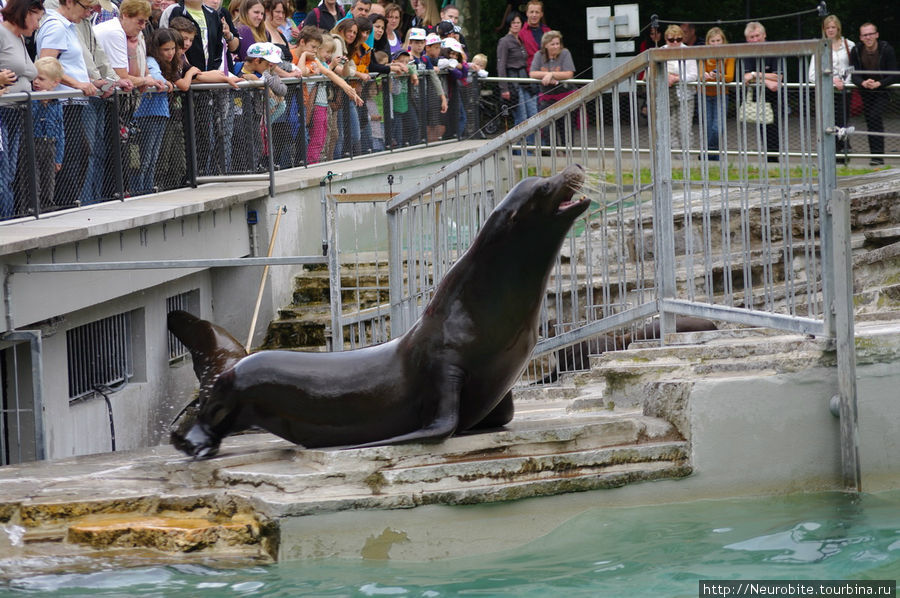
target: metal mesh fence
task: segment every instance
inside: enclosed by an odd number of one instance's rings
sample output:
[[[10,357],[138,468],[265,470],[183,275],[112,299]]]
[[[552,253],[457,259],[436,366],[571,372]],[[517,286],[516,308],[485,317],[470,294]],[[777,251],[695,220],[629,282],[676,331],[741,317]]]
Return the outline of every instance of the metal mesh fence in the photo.
[[[689,55],[654,54],[642,66],[639,58],[595,82],[576,96],[573,89],[553,90],[565,98],[546,106],[539,119],[526,123],[449,167],[421,188],[390,201],[392,333],[398,336],[417,319],[439,282],[471,242],[494,205],[520,179],[554,174],[575,161],[587,169],[583,193],[592,200],[592,209],[575,224],[560,253],[550,279],[539,330],[541,339],[523,382],[545,381],[572,367],[587,367],[587,355],[656,334],[659,326],[670,332],[678,326],[672,315],[711,318],[734,325],[749,324],[813,333],[823,332],[830,272],[829,221],[820,208],[833,181],[835,163],[819,154],[834,150],[826,130],[830,92],[817,99],[817,84],[779,85],[775,93],[766,98],[761,80],[738,86],[717,82],[715,91],[733,90],[736,105],[745,107],[752,94],[772,103],[720,128],[713,145],[706,131],[713,115],[729,114],[724,100],[698,106],[697,97],[707,90],[694,84],[667,85],[667,62],[700,59],[701,50]],[[807,72],[813,45],[798,43],[755,49],[702,50],[713,60],[732,58],[746,62],[744,73],[762,69],[760,54],[786,79],[792,68]],[[479,98],[491,98],[496,90],[487,79],[479,92]],[[645,68],[655,88],[637,83]],[[773,121],[766,124],[765,111],[773,112]]]
[[[243,83],[237,90],[225,85],[198,85],[187,93],[120,93],[109,98],[85,98],[72,93],[39,94],[36,100],[21,93],[0,98],[0,221],[183,187],[200,177],[268,173],[270,154],[276,170],[449,139],[499,136],[523,120],[538,85],[530,80],[470,77],[461,81],[434,71],[419,71],[415,83],[407,76],[379,77],[368,83],[353,82],[365,105],[356,106],[343,91],[322,77],[286,81],[288,92],[284,98],[265,98],[266,90]],[[764,141],[774,153],[796,156],[816,149],[809,145],[804,110],[816,111],[802,66],[792,57],[782,57],[780,67],[786,78],[778,93],[778,124],[764,128],[770,133],[760,135],[740,118],[747,99],[762,88],[736,82],[690,83],[690,104],[682,106],[677,86],[669,103],[674,117],[681,119],[673,131],[673,151],[694,160],[711,151],[719,157],[732,156],[732,166],[744,147],[755,152]],[[852,167],[875,165],[900,154],[900,84],[874,93],[849,86],[835,96],[833,108],[838,160]],[[540,130],[543,139],[567,148],[580,134],[593,135],[586,144],[614,151],[616,137],[608,134],[615,118],[628,125],[629,149],[649,155],[652,140],[646,79],[640,74],[628,82],[629,95],[618,94],[618,108],[613,111],[610,94],[575,115]],[[561,91],[573,92],[590,81],[570,80]],[[63,159],[58,161],[59,130],[63,130]],[[266,104],[271,115],[271,133],[263,117]],[[534,134],[522,140],[525,146],[535,144]],[[61,117],[61,129],[48,123]],[[510,91],[510,99],[501,98],[502,89]]]
[[[836,126],[843,129],[836,148],[839,160],[851,166],[881,165],[886,159],[900,158],[900,84],[879,92],[870,92],[848,85],[842,92],[834,91],[834,120]],[[738,82],[720,83],[693,83],[694,97],[690,110],[687,133],[691,142],[690,150],[696,155],[704,148],[714,148],[735,154],[739,146],[737,141],[740,127],[739,110],[749,88]],[[533,87],[532,83],[521,80],[490,77],[477,80],[477,95],[474,87],[468,92],[471,99],[467,107],[469,121],[463,137],[493,137],[504,133],[524,119],[524,101],[519,90]],[[802,105],[810,102],[800,96],[808,89],[807,83],[791,83],[804,76],[794,61],[782,60],[782,69],[788,82],[783,85],[781,103],[785,117],[784,147],[790,152],[800,152],[803,133],[800,127]],[[638,100],[639,112],[633,116],[623,110],[623,118],[635,118],[637,147],[644,152],[650,152],[650,129],[648,117],[646,82],[637,78],[633,83]],[[500,96],[501,84],[511,90],[511,100],[505,100]],[[572,90],[588,84],[588,79],[568,82]],[[609,109],[603,116],[605,125],[612,125],[613,112]],[[714,141],[728,140],[716,147]]]

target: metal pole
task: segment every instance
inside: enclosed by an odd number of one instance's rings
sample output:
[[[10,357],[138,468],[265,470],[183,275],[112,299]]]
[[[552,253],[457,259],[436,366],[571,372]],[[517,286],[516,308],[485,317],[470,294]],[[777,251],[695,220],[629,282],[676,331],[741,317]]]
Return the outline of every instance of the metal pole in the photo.
[[[124,202],[125,196],[125,188],[122,158],[124,146],[119,129],[120,115],[120,97],[118,93],[115,93],[111,102],[112,106],[112,117],[109,121],[108,136],[109,147],[114,148],[112,159],[113,161],[113,173],[116,187],[120,200]],[[93,201],[98,201],[102,198],[89,198]],[[153,165],[144,164],[143,167],[148,168]],[[89,98],[89,102],[94,100]]]
[[[280,257],[217,258],[176,260],[104,262],[77,262],[30,264],[5,264],[7,273],[65,272],[86,271],[125,270],[231,267],[278,265],[316,264],[325,264],[325,258],[318,256],[284,256]]]
[[[308,166],[307,131],[307,117],[303,92],[307,83],[301,81],[298,85],[298,90],[295,95],[299,105],[298,113],[299,123],[299,127],[297,135],[297,153],[292,165],[298,165],[302,162],[303,166]],[[310,93],[314,96],[317,94],[318,86],[323,83],[315,83]]]
[[[266,133],[268,149],[269,197],[275,197],[275,192],[274,180],[275,176],[275,160],[274,134],[273,136],[271,113],[268,107],[269,91],[268,81],[264,81],[263,94],[264,120],[266,127]]]
[[[261,303],[264,289],[270,266],[267,264],[264,268],[259,287],[255,306],[248,335],[247,342],[244,347],[249,351],[254,333]],[[281,217],[284,212],[286,212],[286,207],[278,205],[276,217],[267,253],[267,257],[271,257],[273,252]]]
[[[31,200],[34,216],[39,217],[41,210],[40,202],[37,191],[37,167],[34,135],[33,116],[31,108],[31,91],[25,92],[29,99],[24,105],[24,131],[23,136],[25,140],[25,158],[30,167],[26,170],[29,174],[27,177],[27,186],[28,196]],[[21,161],[22,156],[18,157]]]
[[[394,147],[393,130],[393,121],[392,110],[390,109],[391,95],[391,86],[394,75],[389,72],[383,81],[382,98],[382,107],[384,134],[385,150],[391,151]],[[410,101],[413,94],[408,93],[408,110],[414,109]],[[402,85],[409,85],[409,78],[399,82]],[[402,140],[398,140],[398,145],[402,145]]]
[[[650,115],[651,139],[655,140],[652,146],[654,212],[653,213],[654,247],[654,255],[657,266],[656,273],[657,299],[662,300],[675,298],[674,224],[672,216],[672,177],[670,131],[671,130],[667,72],[665,62],[651,61],[648,80],[648,93],[654,109]],[[667,314],[660,303],[660,343],[666,334],[675,331],[674,318]],[[664,52],[667,50],[654,50],[653,52]]]
[[[833,89],[832,76],[832,62],[830,42],[821,40],[817,58],[820,67],[817,72],[815,95],[816,107],[815,125],[817,134],[819,205],[819,233],[821,245],[823,313],[827,335],[834,338],[836,334],[834,315],[835,282],[834,278],[836,270],[834,261],[835,251],[832,247],[834,226],[832,220],[831,205],[834,193],[837,187],[836,178]]]
[[[194,93],[193,89],[189,89],[184,96],[185,100],[184,110],[183,114],[185,131],[185,140],[186,162],[188,173],[188,180],[190,187],[197,188],[198,167],[195,120],[195,110]]]
[[[329,274],[329,284],[331,311],[331,351],[343,351],[343,339],[341,301],[341,279],[339,255],[337,240],[336,214],[338,205],[334,199],[327,201],[327,217],[329,229],[329,240],[328,245],[329,249],[327,257]]]

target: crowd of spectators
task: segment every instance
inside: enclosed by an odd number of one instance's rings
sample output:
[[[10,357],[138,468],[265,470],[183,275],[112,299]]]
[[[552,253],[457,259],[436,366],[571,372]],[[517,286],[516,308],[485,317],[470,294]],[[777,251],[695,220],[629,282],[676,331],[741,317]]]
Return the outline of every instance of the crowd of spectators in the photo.
[[[227,83],[236,89],[230,94],[211,94],[204,101],[194,128],[201,168],[212,169],[217,161],[224,171],[263,169],[269,150],[264,125],[271,121],[279,165],[297,164],[294,148],[302,145],[306,164],[457,135],[465,128],[471,79],[488,74],[487,58],[469,48],[459,22],[459,9],[450,1],[411,0],[411,12],[390,1],[356,0],[346,9],[338,0],[323,0],[298,20],[290,0],[231,0],[226,10],[218,0],[1,0],[3,22],[0,28],[0,92],[78,90],[82,96],[61,101],[33,101],[35,151],[41,164],[36,175],[26,172],[20,159],[21,115],[13,105],[0,106],[0,219],[13,214],[29,180],[33,180],[44,209],[88,204],[108,196],[104,183],[109,142],[109,96],[117,90],[138,91],[131,117],[131,153],[126,159],[128,193],[150,193],[162,177],[183,177],[185,166],[167,158],[184,153],[183,108],[175,93],[198,83]],[[527,0],[522,14],[515,3],[508,2],[496,51],[496,76],[523,79],[523,83],[500,82],[498,92],[518,124],[575,91],[565,83],[579,72],[560,32],[547,25],[541,0]],[[728,111],[728,83],[741,79],[758,93],[757,103],[775,105],[783,76],[777,60],[752,58],[736,65],[734,60],[668,61],[673,148],[694,149],[693,119],[702,111],[708,157],[717,159],[721,129]],[[878,71],[896,71],[896,55],[870,22],[860,27],[860,44],[842,37],[840,21],[833,15],[823,20],[822,35],[832,43],[836,91],[852,82],[859,90],[869,132],[883,131],[882,118],[888,99],[884,89],[897,78]],[[639,49],[728,43],[723,29],[712,27],[701,40],[692,24],[650,29]],[[770,158],[779,152],[778,109],[758,123]],[[746,43],[766,42],[765,27],[753,21],[743,30]],[[847,124],[847,95],[836,93],[835,122],[839,128]],[[237,89],[242,80],[266,82],[265,95]],[[883,137],[869,136],[870,153],[884,153]],[[305,115],[305,127],[299,127],[299,114]],[[305,136],[301,145],[295,142],[301,130]],[[850,149],[842,138],[838,151]],[[380,76],[393,75],[386,86]],[[817,76],[811,63],[809,78]]]
[[[707,158],[718,161],[723,126],[729,111],[729,95],[735,95],[728,84],[736,81],[745,83],[736,97],[742,104],[737,111],[738,120],[754,129],[769,162],[778,162],[778,152],[783,151],[784,135],[779,129],[779,119],[786,111],[778,95],[785,77],[784,63],[774,57],[751,57],[736,63],[734,59],[708,59],[697,64],[684,60],[667,61],[673,145],[676,149],[699,149],[691,139],[694,119],[701,121],[705,127]],[[859,27],[860,45],[842,35],[841,22],[836,15],[828,15],[822,22],[822,37],[828,41],[832,54],[832,81],[834,88],[834,121],[839,133],[836,138],[837,159],[840,163],[851,149],[845,128],[851,115],[862,114],[865,118],[871,166],[884,164],[884,131],[883,116],[890,102],[888,87],[899,82],[895,52],[889,44],[879,40],[878,28],[872,23],[865,23]],[[657,48],[675,49],[704,44],[692,24],[685,23],[665,28],[650,27],[640,46],[640,51]],[[743,30],[745,43],[763,43],[767,41],[766,28],[761,22],[750,21]],[[705,45],[728,44],[725,32],[719,27],[712,27],[706,32]],[[809,82],[816,82],[816,61],[811,59],[807,75]],[[645,102],[640,105],[641,116],[647,117],[648,108]],[[702,110],[695,101],[697,94],[703,98]],[[700,81],[700,85],[684,85]],[[851,93],[850,82],[856,87]],[[757,113],[746,110],[752,107]]]

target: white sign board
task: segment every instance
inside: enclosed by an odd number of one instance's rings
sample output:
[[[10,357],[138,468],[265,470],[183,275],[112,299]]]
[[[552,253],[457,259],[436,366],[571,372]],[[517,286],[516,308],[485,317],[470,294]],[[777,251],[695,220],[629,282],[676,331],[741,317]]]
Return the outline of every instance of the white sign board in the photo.
[[[622,5],[599,7],[590,7],[586,8],[587,16],[587,40],[609,40],[611,25],[610,20],[612,16],[615,21],[615,37],[624,37],[629,38],[638,37],[640,33],[639,4],[626,4]]]
[[[615,52],[617,55],[633,53],[635,50],[635,45],[633,40],[628,40],[626,41],[619,41],[615,42]],[[593,50],[594,54],[611,54],[611,44],[608,42],[598,42],[593,44]]]

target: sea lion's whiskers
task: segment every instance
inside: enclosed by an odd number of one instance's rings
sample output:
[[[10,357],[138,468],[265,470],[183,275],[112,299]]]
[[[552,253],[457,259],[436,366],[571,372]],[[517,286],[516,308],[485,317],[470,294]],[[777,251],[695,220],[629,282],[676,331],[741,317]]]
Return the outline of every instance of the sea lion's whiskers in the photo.
[[[582,186],[582,190],[598,194],[602,192],[605,188],[598,185],[590,184],[586,181]],[[608,187],[606,187],[606,188],[608,192]]]

